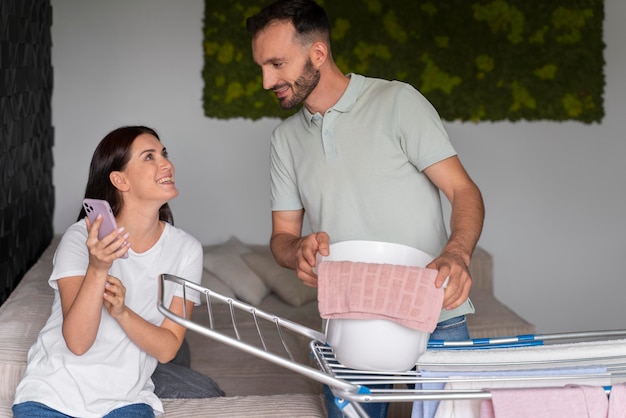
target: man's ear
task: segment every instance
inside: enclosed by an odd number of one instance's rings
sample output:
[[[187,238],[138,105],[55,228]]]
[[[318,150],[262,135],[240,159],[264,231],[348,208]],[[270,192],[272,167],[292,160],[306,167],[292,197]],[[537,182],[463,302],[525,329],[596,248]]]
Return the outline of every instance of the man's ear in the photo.
[[[324,42],[318,41],[311,46],[310,51],[310,58],[315,68],[319,69],[327,60],[329,56],[329,50],[327,45]]]
[[[114,187],[121,191],[127,191],[129,187],[128,183],[127,183],[125,175],[122,172],[118,171],[113,171],[112,173],[111,171],[109,178]]]

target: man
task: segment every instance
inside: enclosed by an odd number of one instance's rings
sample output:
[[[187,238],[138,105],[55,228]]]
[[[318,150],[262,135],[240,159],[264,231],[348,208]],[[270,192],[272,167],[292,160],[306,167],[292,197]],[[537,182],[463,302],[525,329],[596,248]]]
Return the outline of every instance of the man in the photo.
[[[343,74],[333,60],[330,43],[330,23],[326,12],[312,0],[278,0],[247,20],[247,25],[252,37],[253,60],[261,67],[264,88],[274,92],[282,108],[291,109],[302,104],[300,111],[283,122],[273,132],[271,140],[271,189],[272,223],[271,249],[279,264],[296,270],[300,279],[307,285],[317,286],[317,277],[313,270],[317,253],[328,256],[330,242],[360,239],[391,242],[407,245],[437,256],[427,267],[439,270],[434,284],[439,288],[449,276],[439,323],[431,338],[453,340],[469,338],[465,315],[474,311],[468,297],[471,285],[468,269],[472,253],[482,231],[484,208],[480,191],[467,174],[450,143],[437,112],[419,92],[406,83],[369,78],[356,74]],[[441,208],[440,190],[451,203],[450,236],[446,231]],[[313,233],[301,237],[305,213]],[[386,416],[386,404],[366,404],[380,408],[372,416]],[[336,413],[329,404],[329,416]]]

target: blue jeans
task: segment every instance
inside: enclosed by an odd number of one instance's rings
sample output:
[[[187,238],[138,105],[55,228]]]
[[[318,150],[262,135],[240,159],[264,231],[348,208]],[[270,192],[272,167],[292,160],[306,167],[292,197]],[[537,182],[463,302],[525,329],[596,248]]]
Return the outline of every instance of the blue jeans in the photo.
[[[430,336],[430,340],[447,340],[451,341],[468,340],[470,337],[466,317],[463,315],[438,323],[436,328]],[[361,405],[370,418],[386,418],[389,407],[389,403],[382,403],[362,403]],[[328,386],[324,384],[324,392],[326,400],[326,404],[329,418],[341,418],[345,416],[340,409],[334,403],[335,397]],[[391,389],[392,385],[372,385],[371,388]]]
[[[152,376],[153,383],[155,384],[155,393],[160,399],[171,398],[201,398],[220,397],[225,395],[217,383],[207,376],[190,368],[169,362],[171,363],[159,364]]]
[[[14,418],[72,418],[71,416],[61,413],[38,402],[24,402],[13,406],[12,411],[13,409]],[[104,418],[154,418],[155,416],[152,407],[143,403],[133,404],[118,408],[105,415]]]
[[[166,364],[159,363],[151,378],[155,386],[155,393],[160,399],[169,398],[201,398],[220,397],[225,395],[217,383],[209,377],[190,368],[191,362],[191,357],[189,345],[185,339],[174,359]]]

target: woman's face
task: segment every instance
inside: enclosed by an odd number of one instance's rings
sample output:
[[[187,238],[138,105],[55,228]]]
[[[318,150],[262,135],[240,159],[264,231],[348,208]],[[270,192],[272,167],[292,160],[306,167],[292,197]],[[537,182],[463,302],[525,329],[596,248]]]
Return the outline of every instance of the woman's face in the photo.
[[[154,200],[159,206],[178,196],[178,191],[175,186],[174,177],[174,167],[168,158],[167,150],[155,136],[148,134],[141,134],[134,141],[131,148],[131,156],[123,172],[125,175],[127,183],[130,187],[127,191],[131,193],[133,197],[143,200]]]

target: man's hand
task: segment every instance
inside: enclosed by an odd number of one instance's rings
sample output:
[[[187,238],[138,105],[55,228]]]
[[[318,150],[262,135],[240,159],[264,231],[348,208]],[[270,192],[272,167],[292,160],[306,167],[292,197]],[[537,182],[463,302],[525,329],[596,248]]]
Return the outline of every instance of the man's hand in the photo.
[[[449,278],[444,294],[443,308],[448,310],[455,309],[468,299],[472,281],[468,269],[468,265],[465,261],[463,256],[452,252],[447,252],[443,251],[440,256],[427,265],[427,268],[438,269],[438,273],[435,282],[436,287],[439,288],[443,285],[446,279]]]
[[[329,255],[330,238],[326,232],[319,232],[301,237],[304,209],[290,211],[272,211],[272,236],[270,240],[270,244],[273,255],[278,264],[284,267],[296,270],[298,276],[306,286],[317,287],[317,275],[314,270],[316,266],[316,257],[318,253],[324,256]]]
[[[298,277],[302,280],[305,285],[312,287],[317,287],[317,275],[314,269],[317,264],[317,254],[324,256],[329,256],[329,251],[330,239],[327,233],[323,232],[317,232],[309,235],[300,239],[296,247],[296,270]]]

